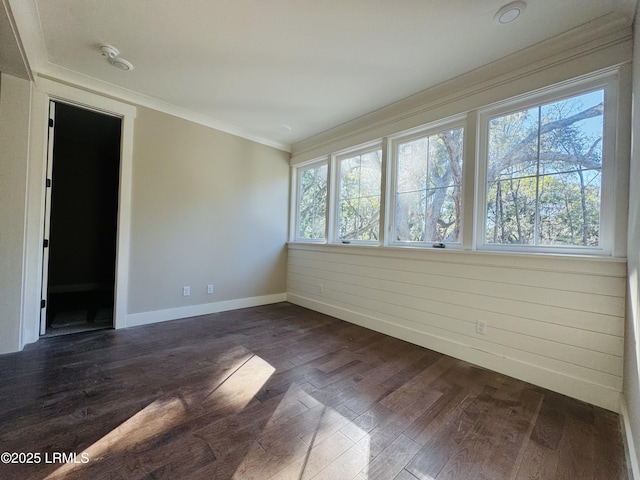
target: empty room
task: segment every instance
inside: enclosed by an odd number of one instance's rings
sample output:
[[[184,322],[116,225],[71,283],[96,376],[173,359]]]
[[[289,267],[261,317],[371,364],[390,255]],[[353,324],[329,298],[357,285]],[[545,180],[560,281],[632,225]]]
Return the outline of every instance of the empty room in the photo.
[[[640,35],[638,0],[260,1],[1,0],[0,39],[0,479],[159,479],[640,480]]]

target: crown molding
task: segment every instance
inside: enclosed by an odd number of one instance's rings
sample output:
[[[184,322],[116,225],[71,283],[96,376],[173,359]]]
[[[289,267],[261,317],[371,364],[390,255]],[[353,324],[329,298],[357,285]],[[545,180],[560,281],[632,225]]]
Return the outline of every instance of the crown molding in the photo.
[[[35,80],[24,48],[21,40],[11,8],[7,0],[2,0],[2,9],[4,9],[4,15],[3,28],[8,28],[10,32],[3,32],[3,41],[10,42],[11,46],[6,45],[7,48],[15,48],[17,52],[16,62],[20,64],[20,68],[16,63],[8,66],[12,69],[3,72],[31,81]]]
[[[46,66],[42,67],[37,76],[51,80],[127,103],[152,109],[239,137],[283,151],[290,153],[292,149],[290,145],[255,135],[240,127],[223,122],[203,114],[133,91],[47,62]],[[36,86],[38,81],[36,77]]]
[[[200,113],[116,85],[54,64],[49,62],[38,10],[35,0],[2,0],[10,6],[17,29],[17,36],[22,42],[25,55],[37,85],[37,78],[42,77],[113,99],[140,106],[149,108],[258,143],[287,152],[291,153],[291,145],[271,140],[257,135],[239,126],[230,124]]]
[[[629,17],[616,13],[612,13],[598,19],[493,62],[393,103],[292,145],[292,154],[295,163],[326,154],[350,144],[355,144],[372,139],[401,122],[408,121],[435,109],[534,74],[558,65],[620,45],[631,45],[632,33]],[[631,59],[609,58],[611,66]]]
[[[46,52],[43,33],[39,20],[39,15],[37,5],[35,0],[3,0],[5,7],[12,15],[14,23],[16,36],[23,47],[23,52],[31,69],[33,77],[39,71],[39,67],[46,62]]]

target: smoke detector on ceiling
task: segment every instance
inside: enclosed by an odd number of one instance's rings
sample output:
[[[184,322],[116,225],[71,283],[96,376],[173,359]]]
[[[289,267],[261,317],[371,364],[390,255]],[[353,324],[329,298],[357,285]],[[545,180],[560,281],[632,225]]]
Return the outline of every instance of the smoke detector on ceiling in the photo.
[[[100,46],[101,54],[106,57],[110,64],[119,69],[125,71],[131,71],[134,67],[130,62],[119,56],[120,52],[115,46],[104,44]]]
[[[114,58],[118,56],[120,52],[117,48],[111,45],[103,44],[100,48],[102,55],[108,58]]]

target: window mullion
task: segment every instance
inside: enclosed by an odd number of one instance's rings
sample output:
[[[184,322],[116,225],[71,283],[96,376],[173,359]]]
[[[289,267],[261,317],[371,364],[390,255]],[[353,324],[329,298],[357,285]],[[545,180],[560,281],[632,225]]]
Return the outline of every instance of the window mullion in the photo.
[[[481,206],[484,202],[479,202],[477,208],[475,204],[477,198],[479,198],[476,190],[483,190],[487,187],[480,187],[480,182],[486,183],[486,174],[475,181],[475,175],[481,173],[481,169],[476,168],[476,163],[477,150],[481,144],[477,142],[477,132],[478,124],[476,110],[468,113],[466,120],[465,131],[470,133],[464,135],[463,151],[462,180],[461,190],[462,194],[461,245],[464,250],[471,250],[474,246],[474,217],[481,215]]]
[[[380,208],[380,214],[378,240],[378,245],[382,246],[387,244],[387,236],[386,234],[389,230],[389,220],[394,218],[393,214],[389,212],[390,206],[388,202],[390,196],[394,194],[390,189],[390,184],[388,181],[388,176],[394,177],[389,174],[388,166],[391,162],[388,161],[390,145],[388,138],[384,138],[382,141],[381,152],[381,168],[380,191],[380,198],[379,202]]]
[[[337,160],[333,154],[329,159],[328,164],[328,172],[327,199],[328,203],[326,211],[326,238],[328,243],[334,242],[338,239],[339,231],[337,223],[338,222],[339,200],[340,169]]]
[[[428,222],[428,203],[429,181],[431,162],[430,163],[431,147],[431,136],[427,136],[426,157],[426,165],[424,183],[424,222],[424,237],[422,241],[426,244],[429,241],[426,237],[426,229]]]
[[[541,114],[542,108],[540,105],[538,108],[537,136],[536,159],[536,192],[535,207],[534,230],[534,245],[539,246],[540,230],[540,159],[541,137],[541,128],[542,118]],[[518,207],[516,204],[516,210]]]
[[[358,177],[357,200],[357,211],[358,213],[356,217],[356,224],[355,228],[356,232],[356,238],[360,238],[361,206],[362,190],[361,192],[362,172],[362,154],[358,158]]]

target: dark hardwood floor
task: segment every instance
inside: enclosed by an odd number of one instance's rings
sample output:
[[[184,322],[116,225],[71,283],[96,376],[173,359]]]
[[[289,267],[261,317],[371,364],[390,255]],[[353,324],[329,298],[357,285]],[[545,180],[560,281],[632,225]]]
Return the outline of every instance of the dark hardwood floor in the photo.
[[[32,465],[0,464],[0,479],[303,479],[485,479],[489,480],[558,479],[622,480],[628,479],[618,415],[611,412],[288,303],[283,303],[116,331],[108,330],[43,339],[19,353],[0,356],[0,451],[31,453]]]

